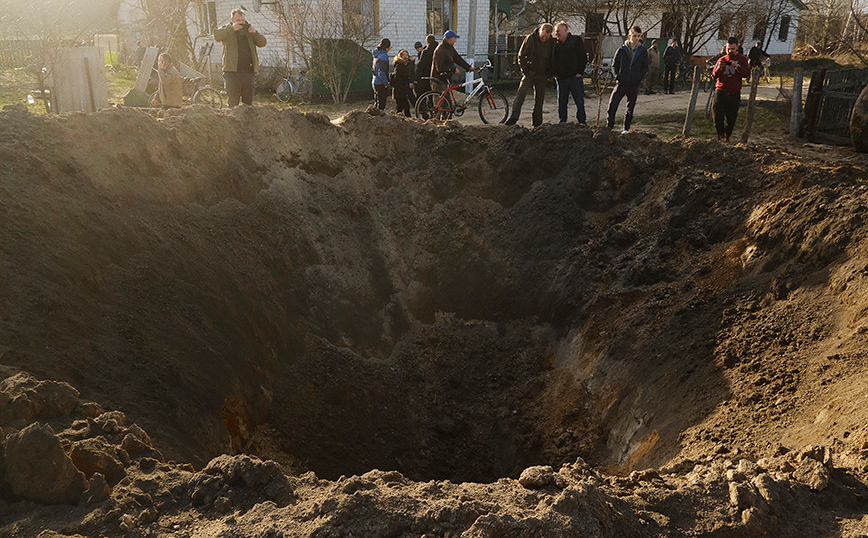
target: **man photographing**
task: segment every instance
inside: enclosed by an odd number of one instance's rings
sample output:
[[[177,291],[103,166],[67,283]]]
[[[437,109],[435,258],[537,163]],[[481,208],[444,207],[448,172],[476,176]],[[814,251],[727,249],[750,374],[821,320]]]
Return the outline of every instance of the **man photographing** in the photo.
[[[729,141],[737,118],[740,101],[740,92],[742,85],[742,79],[749,78],[750,70],[748,58],[738,52],[739,43],[737,38],[731,37],[727,40],[726,54],[718,59],[712,71],[712,79],[716,80],[713,107],[714,119],[718,140]]]
[[[225,86],[228,96],[228,105],[232,107],[237,106],[240,102],[252,106],[255,83],[255,75],[259,69],[257,47],[264,47],[267,39],[255,29],[251,24],[246,21],[244,11],[236,8],[232,10],[229,24],[214,30],[214,39],[223,44],[223,71]]]

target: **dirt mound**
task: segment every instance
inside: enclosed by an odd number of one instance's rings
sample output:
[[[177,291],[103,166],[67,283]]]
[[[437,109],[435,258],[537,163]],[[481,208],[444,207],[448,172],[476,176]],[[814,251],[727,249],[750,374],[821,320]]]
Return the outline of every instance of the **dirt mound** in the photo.
[[[325,116],[259,107],[220,113],[196,107],[159,118],[129,109],[54,118],[9,111],[0,118],[0,155],[9,164],[0,183],[0,292],[6,307],[0,322],[0,355],[10,377],[23,370],[46,382],[75,386],[82,400],[118,410],[143,428],[89,436],[63,442],[96,404],[65,406],[52,427],[74,467],[90,481],[78,508],[59,512],[15,491],[4,494],[6,533],[29,535],[48,516],[64,534],[167,533],[196,526],[198,535],[579,536],[779,535],[854,536],[865,533],[867,424],[864,406],[866,320],[865,159],[853,154],[825,162],[807,162],[786,152],[697,141],[666,142],[640,133],[622,137],[571,125],[546,125],[536,130],[425,124],[357,111],[332,124]],[[0,424],[9,438],[47,420],[32,412]],[[220,453],[237,451],[279,461],[288,478],[272,463]],[[24,395],[3,391],[6,410]],[[161,455],[193,465],[167,464]]]

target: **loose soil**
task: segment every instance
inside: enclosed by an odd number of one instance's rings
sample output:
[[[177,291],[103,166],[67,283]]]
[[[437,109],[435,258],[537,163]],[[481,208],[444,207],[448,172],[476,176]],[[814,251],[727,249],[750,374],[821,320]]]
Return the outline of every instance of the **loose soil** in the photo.
[[[782,137],[747,146],[688,139],[664,140],[641,129],[626,136],[570,124],[536,128],[421,123],[385,113],[354,111],[334,121],[321,113],[254,107],[219,112],[199,106],[156,115],[125,108],[51,118],[9,110],[0,115],[0,295],[0,440],[0,536],[384,536],[407,537],[604,536],[868,536],[868,317],[867,158],[848,149],[789,144]],[[23,471],[24,442],[60,453],[52,462],[76,467],[62,497],[47,498],[61,480],[44,459]]]

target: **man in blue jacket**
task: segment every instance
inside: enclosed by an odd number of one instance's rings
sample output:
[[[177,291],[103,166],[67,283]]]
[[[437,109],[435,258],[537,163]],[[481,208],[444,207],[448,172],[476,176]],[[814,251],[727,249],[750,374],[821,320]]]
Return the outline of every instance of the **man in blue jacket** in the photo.
[[[647,50],[640,42],[642,32],[639,26],[633,26],[628,35],[628,39],[623,46],[618,49],[613,62],[613,70],[616,80],[616,84],[609,101],[607,125],[610,129],[614,127],[617,110],[622,99],[625,95],[628,99],[623,134],[629,133],[640,85],[649,70],[649,56]]]
[[[373,51],[372,78],[372,88],[373,86],[377,106],[380,110],[384,110],[389,93],[389,61],[388,52],[391,48],[391,41],[387,38],[382,38],[377,48]]]

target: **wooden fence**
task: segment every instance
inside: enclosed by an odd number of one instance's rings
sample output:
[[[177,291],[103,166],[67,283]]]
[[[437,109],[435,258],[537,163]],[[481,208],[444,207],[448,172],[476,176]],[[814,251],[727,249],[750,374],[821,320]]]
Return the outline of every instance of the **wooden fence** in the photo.
[[[41,57],[42,53],[39,40],[17,39],[4,39],[0,41],[0,68],[8,69],[26,67],[36,61],[35,59]]]
[[[828,72],[824,69],[813,73],[806,100],[806,124],[804,138],[814,141],[848,145],[851,143],[849,128],[852,111],[859,94],[868,83],[868,69],[853,69]]]

